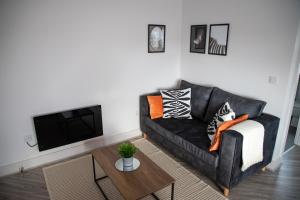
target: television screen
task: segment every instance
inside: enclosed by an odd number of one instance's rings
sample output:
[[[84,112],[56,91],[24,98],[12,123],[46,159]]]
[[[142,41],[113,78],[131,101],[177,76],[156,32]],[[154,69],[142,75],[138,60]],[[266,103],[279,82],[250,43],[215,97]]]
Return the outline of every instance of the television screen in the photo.
[[[71,110],[55,113],[45,115],[37,116],[33,118],[35,127],[39,151],[42,151],[61,146],[84,140],[96,137],[103,135],[103,133],[101,107],[99,104],[95,106],[88,107],[77,109]]]

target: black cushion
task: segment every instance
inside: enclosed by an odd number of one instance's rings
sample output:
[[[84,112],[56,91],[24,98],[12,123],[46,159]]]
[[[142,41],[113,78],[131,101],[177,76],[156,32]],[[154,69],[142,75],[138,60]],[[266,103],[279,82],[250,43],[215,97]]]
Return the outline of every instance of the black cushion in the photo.
[[[163,136],[167,138],[174,143],[178,145],[186,150],[196,156],[203,161],[213,167],[217,167],[218,161],[218,156],[216,152],[210,153],[208,149],[210,145],[210,141],[207,135],[206,130],[207,125],[199,120],[195,119],[165,119],[159,118],[161,119],[150,120],[147,122],[148,126],[149,126]]]
[[[194,84],[188,82],[184,80],[181,80],[180,87],[181,89],[190,88],[191,88],[192,93],[191,94],[191,112],[192,116],[196,117],[203,120],[209,101],[211,93],[213,89],[212,87],[208,87]]]
[[[215,87],[213,90],[206,113],[204,120],[206,123],[210,122],[215,114],[218,110],[225,102],[229,102],[230,105],[233,110],[236,114],[236,117],[240,116],[244,114],[248,114],[249,118],[253,118],[257,117],[261,115],[266,104],[266,102],[258,100],[248,98],[236,95],[220,89],[220,88]]]

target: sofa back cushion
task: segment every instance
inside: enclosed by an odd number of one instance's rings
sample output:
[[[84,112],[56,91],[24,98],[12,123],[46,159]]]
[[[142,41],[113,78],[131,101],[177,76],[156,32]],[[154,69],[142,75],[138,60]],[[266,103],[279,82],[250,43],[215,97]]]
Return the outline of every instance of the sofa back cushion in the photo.
[[[238,117],[244,114],[248,114],[249,118],[253,118],[257,117],[261,115],[266,104],[266,102],[258,100],[248,98],[236,95],[225,91],[219,88],[215,87],[213,90],[206,113],[204,119],[205,122],[210,122],[214,116],[214,115],[218,110],[225,102],[229,102],[229,103],[231,107],[235,112],[237,118]]]
[[[194,84],[187,82],[188,81],[181,80],[180,87],[181,89],[190,88],[191,88],[191,115],[199,119],[203,120],[209,101],[213,88]]]

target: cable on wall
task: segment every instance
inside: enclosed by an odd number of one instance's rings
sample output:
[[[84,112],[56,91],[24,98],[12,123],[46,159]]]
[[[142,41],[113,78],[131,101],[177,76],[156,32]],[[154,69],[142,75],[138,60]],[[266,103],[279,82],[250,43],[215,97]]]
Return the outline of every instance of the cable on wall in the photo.
[[[27,145],[32,148],[38,145],[38,143],[32,145],[28,142],[26,142]]]

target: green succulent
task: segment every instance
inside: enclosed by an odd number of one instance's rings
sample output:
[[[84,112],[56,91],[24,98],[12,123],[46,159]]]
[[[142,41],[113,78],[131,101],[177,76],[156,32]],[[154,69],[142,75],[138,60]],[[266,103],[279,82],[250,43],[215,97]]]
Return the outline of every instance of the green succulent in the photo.
[[[126,143],[128,142],[124,143],[123,143],[119,145],[118,150],[119,153],[121,157],[125,158],[129,158],[133,156],[136,153],[137,149],[132,143]]]

